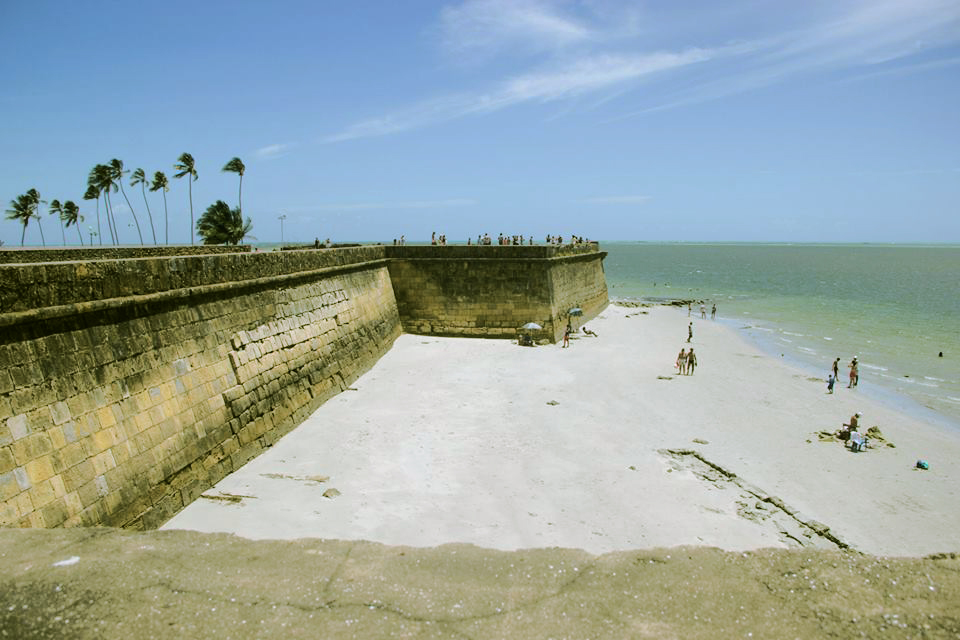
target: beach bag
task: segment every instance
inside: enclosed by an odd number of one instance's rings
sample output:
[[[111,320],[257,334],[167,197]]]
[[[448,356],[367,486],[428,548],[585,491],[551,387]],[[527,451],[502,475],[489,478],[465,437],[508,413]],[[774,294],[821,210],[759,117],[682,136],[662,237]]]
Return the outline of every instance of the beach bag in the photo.
[[[929,465],[927,461],[923,460],[918,460],[916,463],[916,468],[918,469],[927,470],[929,469]]]

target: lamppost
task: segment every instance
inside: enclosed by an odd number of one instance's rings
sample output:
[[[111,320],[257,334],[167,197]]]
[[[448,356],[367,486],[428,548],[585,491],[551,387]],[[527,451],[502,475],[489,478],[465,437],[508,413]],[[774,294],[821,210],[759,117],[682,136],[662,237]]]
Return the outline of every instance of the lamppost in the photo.
[[[283,214],[277,217],[280,221],[281,239],[281,247],[284,243],[283,224],[283,221],[287,218],[286,214]]]

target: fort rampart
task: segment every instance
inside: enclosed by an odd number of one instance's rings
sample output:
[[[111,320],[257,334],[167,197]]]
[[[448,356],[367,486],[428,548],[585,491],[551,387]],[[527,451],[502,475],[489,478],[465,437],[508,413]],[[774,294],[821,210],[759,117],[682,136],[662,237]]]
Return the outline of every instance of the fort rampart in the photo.
[[[401,331],[432,334],[513,337],[518,326],[533,320],[544,327],[542,337],[557,339],[571,307],[580,306],[588,319],[608,303],[600,253],[595,244],[578,247],[401,247],[369,246],[331,250],[112,258],[59,261],[0,264],[0,525],[46,527],[100,524],[153,529],[222,478],[291,430],[326,400],[345,389],[387,352]]]

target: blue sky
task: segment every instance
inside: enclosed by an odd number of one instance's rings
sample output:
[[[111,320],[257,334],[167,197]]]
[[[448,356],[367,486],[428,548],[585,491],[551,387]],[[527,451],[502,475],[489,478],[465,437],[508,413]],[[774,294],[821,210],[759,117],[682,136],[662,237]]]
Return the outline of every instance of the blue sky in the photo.
[[[199,178],[192,187],[196,217],[218,198],[236,205],[237,177],[220,169],[234,155],[244,160],[243,206],[259,242],[280,241],[282,213],[284,241],[427,239],[434,230],[455,242],[481,234],[576,234],[598,240],[864,242],[960,242],[960,4],[957,0],[705,1],[523,0],[295,2],[8,2],[0,3],[0,196],[5,204],[33,186],[45,200],[75,200],[86,218],[81,228],[96,227],[95,203],[82,200],[90,168],[118,157],[130,169],[167,173],[170,242],[190,242],[187,182],[172,178],[175,159],[185,150],[195,156]],[[118,193],[113,200],[122,242],[138,242],[129,210]],[[124,186],[149,241],[147,215],[139,187]],[[63,244],[58,222],[40,209],[47,244]],[[19,247],[21,225],[0,220],[0,241]],[[163,205],[159,193],[147,193],[159,238],[163,237]],[[26,244],[41,244],[35,221],[27,229]]]

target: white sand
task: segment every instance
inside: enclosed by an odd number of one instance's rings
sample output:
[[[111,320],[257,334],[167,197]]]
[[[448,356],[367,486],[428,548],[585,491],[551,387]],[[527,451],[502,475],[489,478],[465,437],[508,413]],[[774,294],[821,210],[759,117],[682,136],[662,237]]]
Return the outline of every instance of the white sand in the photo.
[[[525,349],[507,341],[401,336],[387,355],[350,390],[334,398],[270,450],[205,493],[249,496],[237,504],[200,498],[163,527],[235,533],[248,538],[340,538],[419,546],[464,542],[497,549],[563,546],[594,552],[691,544],[734,550],[797,544],[788,536],[827,547],[830,542],[804,536],[792,518],[760,500],[714,472],[715,482],[693,472],[704,465],[690,456],[671,457],[666,449],[688,449],[730,472],[760,495],[776,496],[803,520],[818,520],[858,550],[881,555],[918,555],[960,548],[960,432],[916,420],[864,398],[861,392],[840,387],[828,396],[824,383],[762,354],[726,326],[694,318],[694,346],[701,362],[694,376],[678,376],[672,364],[686,339],[687,311],[672,308],[626,309],[612,306],[588,324],[600,337],[578,337],[567,350],[557,345]],[[895,445],[852,454],[837,442],[818,442],[816,431],[836,429],[859,409],[864,426],[878,425]],[[930,461],[930,471],[914,470],[918,457]],[[332,487],[341,495],[322,497]]]

